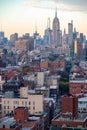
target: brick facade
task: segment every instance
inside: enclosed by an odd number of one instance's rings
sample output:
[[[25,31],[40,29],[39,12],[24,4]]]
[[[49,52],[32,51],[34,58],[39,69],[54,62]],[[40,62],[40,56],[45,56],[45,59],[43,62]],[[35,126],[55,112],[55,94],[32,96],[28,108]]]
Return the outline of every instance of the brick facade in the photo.
[[[74,118],[72,119],[77,118],[78,106],[78,99],[75,97],[70,96],[72,97],[63,96],[65,97],[62,97],[62,113],[72,113],[72,118]]]
[[[14,119],[18,122],[26,122],[28,118],[28,108],[24,107],[19,107],[15,109],[14,112]]]

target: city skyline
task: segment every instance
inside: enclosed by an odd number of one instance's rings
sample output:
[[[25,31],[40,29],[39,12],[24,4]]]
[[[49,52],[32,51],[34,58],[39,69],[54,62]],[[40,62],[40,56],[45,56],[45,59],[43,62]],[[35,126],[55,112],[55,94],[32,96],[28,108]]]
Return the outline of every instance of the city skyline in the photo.
[[[31,36],[35,31],[35,26],[37,26],[37,31],[43,36],[45,28],[47,27],[47,21],[48,17],[50,17],[51,23],[51,29],[52,27],[53,18],[55,17],[55,8],[57,8],[57,17],[59,18],[60,24],[60,28],[63,32],[64,28],[67,30],[68,30],[68,23],[72,21],[70,20],[73,20],[73,24],[76,28],[78,32],[82,32],[83,34],[87,36],[87,32],[86,28],[87,24],[87,9],[86,11],[87,5],[87,1],[85,0],[72,0],[74,1],[68,0],[14,0],[16,1],[8,0],[10,1],[5,0],[1,0],[0,3],[0,24],[1,26],[0,31],[4,31],[5,32],[5,36],[9,37],[12,34],[16,32],[20,35],[18,36],[20,36],[25,33],[30,33]]]

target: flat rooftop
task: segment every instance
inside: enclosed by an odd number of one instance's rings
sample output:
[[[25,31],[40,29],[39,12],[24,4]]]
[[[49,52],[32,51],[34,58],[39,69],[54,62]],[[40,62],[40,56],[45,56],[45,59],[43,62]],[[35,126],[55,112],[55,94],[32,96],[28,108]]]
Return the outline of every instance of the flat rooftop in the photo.
[[[5,125],[5,128],[10,128],[10,126],[14,126],[17,127],[18,125],[14,119],[13,117],[9,117],[7,116],[0,119],[0,128],[3,128],[3,125]]]
[[[29,129],[29,127],[25,127],[21,129],[24,130],[31,130],[31,126]]]
[[[87,102],[87,97],[82,97],[84,98],[79,98],[78,101],[85,102]]]
[[[53,118],[53,120],[60,121],[69,121],[80,122],[78,121],[84,122],[87,118],[87,113],[78,113],[78,118],[73,120],[70,116],[66,114],[65,116],[61,114],[58,114],[57,116]]]

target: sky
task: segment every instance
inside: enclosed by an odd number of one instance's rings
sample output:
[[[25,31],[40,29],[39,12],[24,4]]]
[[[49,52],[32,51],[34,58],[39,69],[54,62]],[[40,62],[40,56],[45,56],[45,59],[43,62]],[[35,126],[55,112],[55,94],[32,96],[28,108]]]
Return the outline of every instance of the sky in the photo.
[[[9,38],[10,35],[16,33],[14,32],[18,32],[19,36],[23,36],[21,35],[29,32],[31,36],[35,31],[35,27],[37,26],[37,30],[40,34],[42,37],[44,34],[44,30],[46,29],[47,25],[47,19],[50,18],[51,22],[50,26],[52,29],[52,24],[54,16],[55,16],[55,8],[57,8],[57,16],[59,19],[60,23],[60,27],[63,33],[63,31],[65,27],[67,33],[68,28],[68,23],[72,21],[70,20],[73,20],[73,25],[76,29],[78,32],[83,33],[87,36],[87,0],[0,0],[0,31],[4,31],[5,32],[5,36]]]

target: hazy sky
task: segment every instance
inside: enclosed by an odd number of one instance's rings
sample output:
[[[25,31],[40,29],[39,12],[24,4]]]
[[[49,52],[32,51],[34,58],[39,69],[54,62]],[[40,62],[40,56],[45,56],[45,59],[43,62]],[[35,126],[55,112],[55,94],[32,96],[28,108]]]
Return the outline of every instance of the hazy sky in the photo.
[[[73,20],[74,28],[75,26],[78,32],[83,32],[87,37],[87,0],[0,0],[0,31],[4,31],[5,32],[5,36],[9,37],[10,35],[16,32],[18,32],[20,36],[25,33],[29,32],[31,36],[34,33],[35,29],[35,25],[37,25],[37,30],[42,36],[44,32],[44,30],[47,26],[47,21],[48,17],[50,17],[51,23],[51,29],[52,27],[52,22],[55,15],[55,9],[57,6],[57,15],[59,19],[60,23],[60,27],[63,32],[64,28],[65,28],[67,32],[68,24],[69,21],[70,23],[72,19]]]

